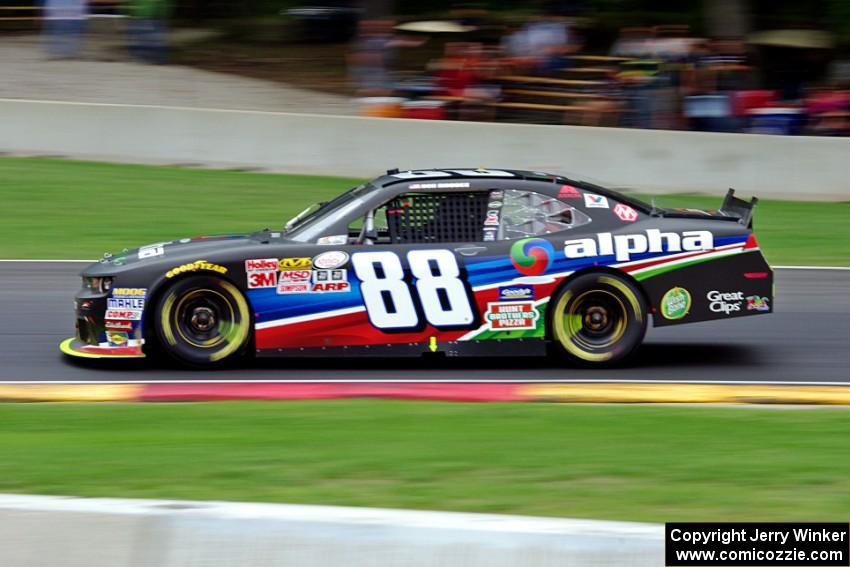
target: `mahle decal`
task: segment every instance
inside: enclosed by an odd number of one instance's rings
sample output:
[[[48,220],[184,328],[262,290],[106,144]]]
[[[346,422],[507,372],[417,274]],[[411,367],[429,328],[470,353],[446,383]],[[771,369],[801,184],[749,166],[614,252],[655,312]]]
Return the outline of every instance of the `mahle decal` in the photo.
[[[691,295],[686,289],[679,287],[674,287],[666,292],[661,300],[661,313],[663,317],[669,320],[676,320],[681,319],[687,315],[691,306]]]
[[[166,278],[171,278],[177,275],[188,272],[205,271],[210,271],[222,274],[226,274],[228,270],[226,267],[222,266],[202,260],[197,260],[197,261],[176,267],[166,273]]]
[[[576,259],[591,257],[615,255],[617,262],[630,261],[632,254],[712,250],[714,246],[713,234],[708,231],[686,231],[682,233],[662,232],[657,229],[647,229],[644,234],[624,234],[598,233],[595,238],[584,238],[565,241],[564,251],[567,258]]]

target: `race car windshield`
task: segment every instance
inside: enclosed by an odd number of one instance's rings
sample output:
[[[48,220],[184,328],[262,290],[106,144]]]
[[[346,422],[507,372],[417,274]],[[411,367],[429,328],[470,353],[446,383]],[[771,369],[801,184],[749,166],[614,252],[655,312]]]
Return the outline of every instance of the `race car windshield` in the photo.
[[[374,186],[368,183],[352,188],[330,201],[313,205],[286,223],[284,234],[292,240],[303,242],[311,242],[322,236],[329,227],[340,218],[345,216],[353,210],[357,209],[363,203],[362,196],[374,190]]]

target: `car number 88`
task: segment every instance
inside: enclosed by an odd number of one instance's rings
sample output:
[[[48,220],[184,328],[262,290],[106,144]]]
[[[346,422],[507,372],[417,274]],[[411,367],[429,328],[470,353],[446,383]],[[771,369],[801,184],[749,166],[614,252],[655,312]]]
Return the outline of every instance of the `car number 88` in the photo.
[[[460,277],[460,270],[455,256],[449,250],[413,250],[406,255],[415,284],[408,284],[404,279],[404,272],[398,254],[386,251],[357,253],[352,256],[352,263],[356,275],[361,282],[360,288],[369,319],[376,328],[387,330],[410,329],[420,326],[420,317],[416,309],[413,293],[417,293],[426,321],[434,327],[460,327],[472,325],[475,319],[469,295]]]

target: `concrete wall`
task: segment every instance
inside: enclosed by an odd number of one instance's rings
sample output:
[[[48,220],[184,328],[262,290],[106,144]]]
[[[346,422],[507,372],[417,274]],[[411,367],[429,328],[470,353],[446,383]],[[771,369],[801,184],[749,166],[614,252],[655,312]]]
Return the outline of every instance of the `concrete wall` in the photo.
[[[142,500],[94,499],[40,496],[0,495],[0,565],[7,567],[172,567],[241,566],[356,567],[379,566],[418,567],[568,567],[573,566],[618,567],[663,565],[663,526],[646,524],[491,515],[314,506]]]
[[[0,100],[0,151],[65,155],[71,157],[159,163],[194,163],[221,166],[259,167],[293,172],[372,177],[389,168],[478,167],[517,168],[576,174],[613,186],[660,192],[700,192],[722,194],[731,186],[746,194],[793,198],[850,199],[850,139],[723,134],[554,126],[423,121],[163,107]]]

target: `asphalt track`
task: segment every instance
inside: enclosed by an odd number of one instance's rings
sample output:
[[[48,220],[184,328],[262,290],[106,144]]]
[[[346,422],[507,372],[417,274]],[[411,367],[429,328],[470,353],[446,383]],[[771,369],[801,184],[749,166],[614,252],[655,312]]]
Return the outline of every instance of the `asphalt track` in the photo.
[[[189,380],[382,380],[390,381],[423,380],[573,381],[578,380],[742,381],[850,382],[850,271],[777,269],[775,311],[772,315],[649,330],[644,347],[631,368],[609,370],[587,370],[561,367],[546,359],[469,359],[427,362],[419,360],[263,360],[250,363],[242,368],[219,371],[182,371],[148,365],[145,361],[72,361],[60,354],[57,343],[73,334],[73,296],[79,286],[78,273],[85,264],[74,263],[0,262],[0,382],[25,381],[84,381],[99,382]]]

